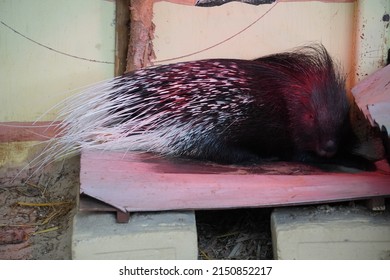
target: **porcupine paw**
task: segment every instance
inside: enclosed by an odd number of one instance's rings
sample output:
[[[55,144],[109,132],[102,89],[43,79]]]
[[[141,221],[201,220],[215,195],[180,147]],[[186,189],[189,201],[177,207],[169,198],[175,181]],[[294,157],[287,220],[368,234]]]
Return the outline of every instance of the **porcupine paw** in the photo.
[[[222,163],[229,164],[235,164],[247,166],[258,164],[262,162],[263,160],[256,154],[247,150],[239,148],[226,148],[226,151],[222,154],[219,155],[221,164]]]
[[[342,155],[334,159],[336,164],[339,164],[343,166],[357,169],[367,171],[374,171],[377,169],[375,163],[366,158],[365,158],[361,156],[350,154],[346,155]]]
[[[349,154],[339,154],[334,157],[330,158],[326,158],[317,156],[309,153],[302,153],[294,155],[293,160],[305,163],[319,167],[322,167],[327,170],[330,169],[324,165],[330,165],[335,167],[340,166],[357,169],[365,171],[375,171],[376,169],[375,163],[367,159],[360,156]]]

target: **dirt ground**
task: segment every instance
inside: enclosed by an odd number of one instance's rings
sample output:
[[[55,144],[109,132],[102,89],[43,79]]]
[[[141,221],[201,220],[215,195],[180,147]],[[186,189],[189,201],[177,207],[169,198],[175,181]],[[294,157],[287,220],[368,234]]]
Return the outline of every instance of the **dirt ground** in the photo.
[[[20,182],[14,185],[9,183],[9,178],[2,178],[0,181],[0,259],[69,259],[71,256],[71,246],[72,218],[75,212],[76,206],[76,196],[79,184],[79,161],[77,157],[72,159],[54,164],[47,170],[40,175],[32,177],[29,181],[23,184]],[[16,172],[8,172],[8,174],[13,174]]]

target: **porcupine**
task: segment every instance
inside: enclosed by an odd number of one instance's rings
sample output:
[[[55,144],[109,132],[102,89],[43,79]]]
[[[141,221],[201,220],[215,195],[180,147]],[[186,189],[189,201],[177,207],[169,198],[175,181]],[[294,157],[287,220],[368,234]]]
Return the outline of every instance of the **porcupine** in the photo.
[[[335,156],[343,144],[345,134],[350,131],[349,116],[349,104],[346,94],[344,77],[339,71],[323,45],[310,45],[288,52],[270,55],[253,60],[227,59],[210,59],[151,67],[126,74],[101,83],[84,91],[72,98],[60,113],[64,119],[61,124],[62,136],[58,137],[50,152],[57,150],[56,155],[87,148],[132,151],[150,151],[167,156],[182,157],[225,163],[235,163],[250,162],[270,157],[275,157],[285,160],[305,160],[313,156],[327,158]]]

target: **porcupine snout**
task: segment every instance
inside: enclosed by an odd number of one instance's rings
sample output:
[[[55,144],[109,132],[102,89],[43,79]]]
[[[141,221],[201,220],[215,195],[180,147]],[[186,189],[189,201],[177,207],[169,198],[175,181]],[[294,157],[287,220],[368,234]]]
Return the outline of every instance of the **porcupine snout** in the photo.
[[[335,141],[330,139],[325,142],[317,149],[317,153],[319,156],[328,158],[332,157],[336,154],[337,150],[337,145]]]

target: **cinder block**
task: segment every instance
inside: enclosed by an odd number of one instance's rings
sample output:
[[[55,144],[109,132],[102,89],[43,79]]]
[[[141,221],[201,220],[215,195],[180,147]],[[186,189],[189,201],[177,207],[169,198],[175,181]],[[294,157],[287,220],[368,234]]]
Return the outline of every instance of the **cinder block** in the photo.
[[[116,223],[115,215],[108,213],[102,213],[80,212],[74,218],[72,242],[72,259],[136,259],[140,260],[151,259],[197,259],[197,235],[194,211],[187,212],[168,212],[146,213],[137,213],[131,214],[129,223],[123,224]]]
[[[296,207],[275,209],[271,216],[271,226],[274,256],[275,259],[318,259],[322,260],[331,259],[362,259],[366,260],[371,259],[390,259],[390,211],[377,212],[373,212],[365,208],[349,207],[340,207],[323,206],[319,207]]]

